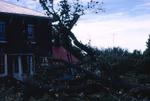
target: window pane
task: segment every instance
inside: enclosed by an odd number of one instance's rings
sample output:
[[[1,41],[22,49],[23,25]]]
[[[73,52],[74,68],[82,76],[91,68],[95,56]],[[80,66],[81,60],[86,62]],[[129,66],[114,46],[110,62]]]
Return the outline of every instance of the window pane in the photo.
[[[13,64],[14,73],[18,73],[19,71],[18,60],[18,56],[13,56],[12,63],[13,61],[12,66]]]
[[[33,40],[34,38],[34,25],[30,24],[28,24],[27,28],[28,38],[29,40]]]
[[[4,55],[0,55],[0,73],[4,73]]]
[[[5,22],[0,21],[0,41],[6,40],[5,39]]]
[[[29,68],[27,62],[27,56],[25,54],[24,57],[23,55],[21,59],[22,61],[23,73],[29,73]]]

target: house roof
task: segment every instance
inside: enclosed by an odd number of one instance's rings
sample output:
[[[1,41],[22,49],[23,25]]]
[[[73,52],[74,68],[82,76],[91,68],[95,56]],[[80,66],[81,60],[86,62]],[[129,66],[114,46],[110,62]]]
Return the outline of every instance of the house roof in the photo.
[[[0,12],[5,13],[19,14],[26,15],[34,16],[45,17],[49,17],[45,15],[44,14],[34,10],[23,7],[13,4],[7,2],[2,0],[0,0]]]

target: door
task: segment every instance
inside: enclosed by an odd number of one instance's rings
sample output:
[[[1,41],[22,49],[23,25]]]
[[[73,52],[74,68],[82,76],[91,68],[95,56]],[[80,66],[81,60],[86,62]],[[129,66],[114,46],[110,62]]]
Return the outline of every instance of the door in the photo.
[[[23,72],[22,74],[22,69],[21,56],[19,55],[9,55],[8,58],[8,65],[9,69],[8,67],[8,73],[9,75],[14,77],[19,80],[22,80]]]
[[[6,73],[5,72],[4,59],[4,55],[2,54],[0,54],[0,76],[2,76]]]
[[[7,76],[8,72],[7,59],[7,54],[0,54],[0,76]]]

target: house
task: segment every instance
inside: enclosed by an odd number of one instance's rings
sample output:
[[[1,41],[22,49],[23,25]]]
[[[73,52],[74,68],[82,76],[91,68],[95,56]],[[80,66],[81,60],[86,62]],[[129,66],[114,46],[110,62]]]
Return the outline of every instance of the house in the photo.
[[[33,75],[37,62],[42,61],[43,61],[44,57],[47,56],[51,55],[51,22],[50,18],[43,14],[33,10],[22,7],[20,7],[16,5],[7,3],[7,2],[0,0],[0,76],[12,76],[20,80],[21,80],[27,75]]]
[[[0,77],[5,76],[11,76],[21,80],[25,79],[23,78],[29,75],[33,75],[38,65],[38,63],[40,63],[47,60],[48,59],[44,57],[51,57],[55,59],[60,59],[64,60],[68,62],[74,63],[78,62],[78,59],[63,47],[61,46],[55,46],[52,44],[51,23],[51,19],[45,15],[39,12],[26,8],[11,4],[2,0],[0,0]]]

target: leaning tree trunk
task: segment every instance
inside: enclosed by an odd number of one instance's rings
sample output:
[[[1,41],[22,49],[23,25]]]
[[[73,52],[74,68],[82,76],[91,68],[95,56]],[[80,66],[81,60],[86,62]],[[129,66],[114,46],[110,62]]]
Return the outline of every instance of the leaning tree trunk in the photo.
[[[79,48],[81,51],[85,51],[87,54],[88,55],[91,57],[89,61],[91,62],[92,61],[97,61],[100,64],[98,64],[100,67],[106,78],[102,79],[104,78],[98,78],[100,77],[88,71],[86,71],[86,73],[91,75],[94,79],[101,83],[104,87],[113,88],[111,89],[121,90],[121,89],[127,92],[129,92],[127,93],[134,96],[138,95],[144,97],[146,96],[147,98],[150,94],[150,87],[148,86],[142,86],[144,85],[130,83],[120,78],[115,74],[113,72],[111,69],[111,67],[107,62],[102,59],[98,61],[95,59],[97,58],[96,55],[95,51],[91,48],[85,45],[78,41],[74,34],[70,30],[65,27],[63,27],[65,31],[64,30],[64,34],[72,40],[75,46]]]

